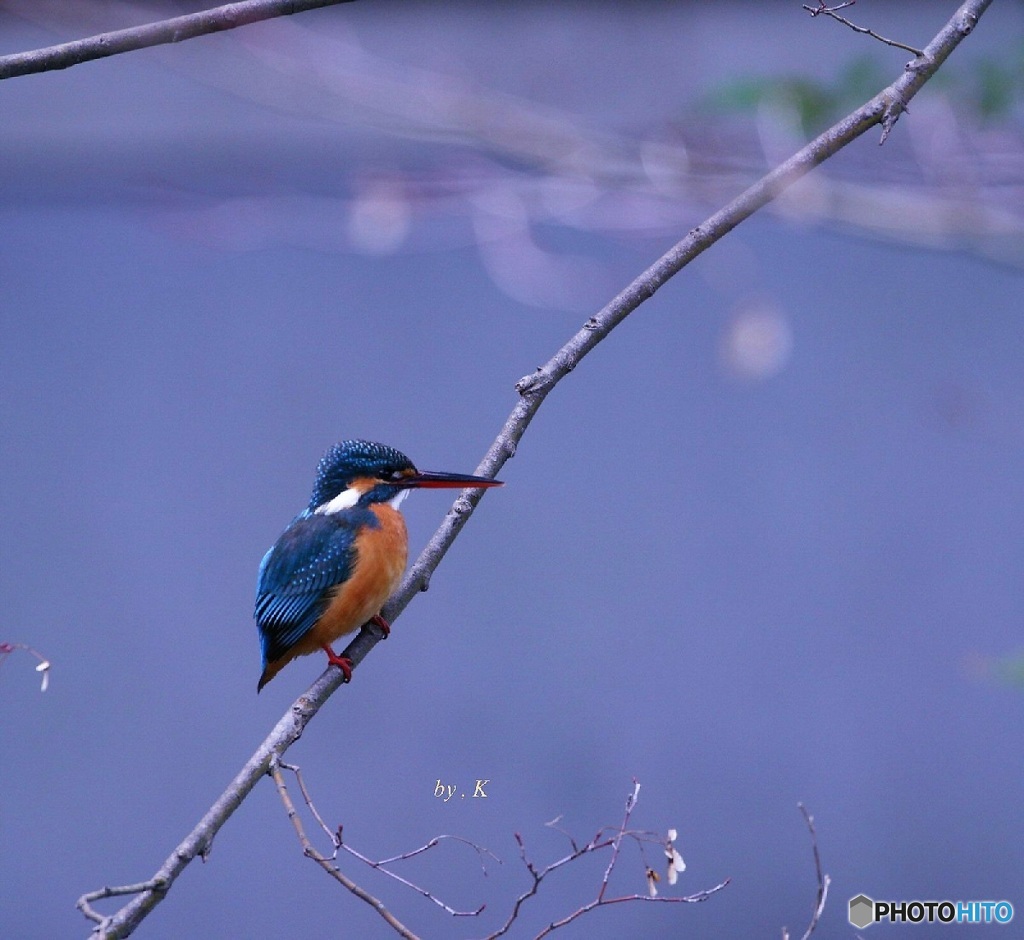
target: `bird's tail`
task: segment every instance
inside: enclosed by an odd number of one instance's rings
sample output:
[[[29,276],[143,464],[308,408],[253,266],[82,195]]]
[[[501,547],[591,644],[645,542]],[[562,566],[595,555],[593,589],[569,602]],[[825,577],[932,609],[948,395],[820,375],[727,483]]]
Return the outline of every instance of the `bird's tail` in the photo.
[[[257,693],[259,693],[265,685],[279,673],[284,666],[289,661],[289,657],[282,657],[277,660],[271,662],[267,664],[262,673],[258,682]]]

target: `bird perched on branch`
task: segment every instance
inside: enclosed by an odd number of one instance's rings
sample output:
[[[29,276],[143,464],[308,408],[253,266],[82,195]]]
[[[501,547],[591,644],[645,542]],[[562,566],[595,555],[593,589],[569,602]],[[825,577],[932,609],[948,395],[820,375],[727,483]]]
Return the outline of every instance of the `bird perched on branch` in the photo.
[[[309,506],[294,519],[263,558],[258,577],[255,615],[261,643],[263,670],[258,685],[258,692],[293,658],[323,649],[331,665],[338,666],[350,681],[352,662],[332,650],[332,643],[371,620],[388,634],[391,628],[378,612],[400,582],[407,560],[409,538],[399,506],[412,488],[483,488],[503,485],[500,481],[469,475],[419,471],[405,454],[383,444],[358,440],[341,442],[330,448],[320,461]]]

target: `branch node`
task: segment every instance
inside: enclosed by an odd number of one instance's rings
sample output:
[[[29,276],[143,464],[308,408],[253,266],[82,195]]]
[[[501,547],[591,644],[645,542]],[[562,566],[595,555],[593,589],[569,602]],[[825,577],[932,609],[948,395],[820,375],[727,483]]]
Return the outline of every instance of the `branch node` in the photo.
[[[909,113],[907,101],[898,91],[892,90],[884,98],[885,102],[881,122],[883,129],[879,142],[880,147],[885,143],[902,113]]]
[[[521,377],[515,384],[515,389],[521,396],[525,396],[536,389],[540,382],[542,377],[542,367],[538,366],[534,373]]]

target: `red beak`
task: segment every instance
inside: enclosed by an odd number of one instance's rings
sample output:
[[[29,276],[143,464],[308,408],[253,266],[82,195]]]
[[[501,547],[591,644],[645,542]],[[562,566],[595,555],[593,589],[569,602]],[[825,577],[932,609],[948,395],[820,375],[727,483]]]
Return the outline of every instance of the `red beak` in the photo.
[[[485,488],[505,485],[501,481],[471,475],[424,471],[419,471],[414,474],[405,477],[395,484],[401,487],[430,488]]]

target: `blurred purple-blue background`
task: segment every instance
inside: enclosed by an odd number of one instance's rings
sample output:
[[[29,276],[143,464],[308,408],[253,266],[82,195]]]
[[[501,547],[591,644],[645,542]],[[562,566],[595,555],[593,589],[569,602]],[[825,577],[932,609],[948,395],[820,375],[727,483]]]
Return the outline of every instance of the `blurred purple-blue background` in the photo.
[[[0,294],[4,460],[0,640],[27,642],[53,660],[50,688],[40,695],[31,657],[15,653],[0,671],[0,935],[13,938],[83,937],[89,929],[73,903],[86,890],[147,879],[202,815],[284,711],[323,669],[322,657],[293,663],[257,698],[259,654],[250,608],[259,558],[307,498],[320,453],[346,436],[384,440],[429,469],[472,471],[515,402],[514,385],[675,240],[805,138],[792,97],[767,95],[752,112],[723,103],[740,79],[801,75],[831,88],[864,62],[888,83],[908,57],[788,4],[449,5],[366,1],[0,84]],[[363,853],[382,858],[451,832],[488,846],[504,860],[482,879],[472,850],[449,843],[400,870],[458,908],[488,907],[478,920],[453,920],[420,897],[347,860],[344,868],[424,937],[478,937],[496,928],[527,881],[512,835],[521,832],[537,864],[564,854],[566,839],[542,825],[557,815],[580,840],[619,820],[634,775],[643,785],[635,826],[677,830],[688,869],[673,894],[734,882],[704,905],[629,904],[597,911],[562,932],[567,937],[801,935],[813,905],[816,879],[798,800],[813,812],[832,889],[819,936],[849,936],[847,898],[1010,899],[1024,918],[1024,693],[998,674],[1024,643],[1024,332],[1022,328],[1020,111],[980,118],[957,93],[986,62],[1019,53],[1022,6],[997,2],[880,150],[873,131],[772,210],[743,225],[647,302],[556,390],[431,584],[292,750],[323,813]],[[225,825],[206,864],[190,865],[138,937],[392,936],[380,918],[305,860],[269,780]],[[0,52],[15,52],[202,6],[13,2],[0,7]],[[606,856],[553,876],[511,935],[528,936],[595,896]],[[955,4],[859,3],[855,19],[911,43],[927,42]],[[423,493],[405,504],[414,556],[446,511],[445,494]],[[645,892],[643,864],[630,846],[614,877],[617,892]],[[436,800],[435,782],[471,787],[487,777],[487,800]]]

